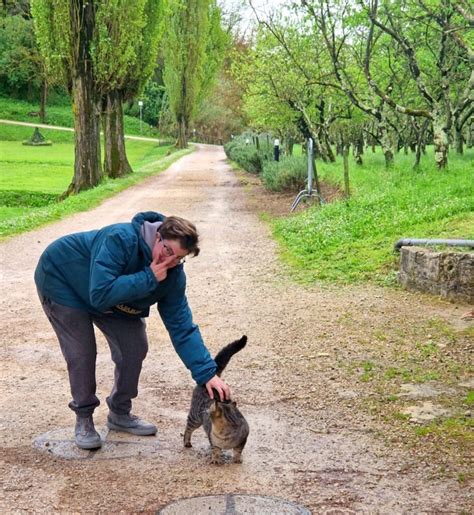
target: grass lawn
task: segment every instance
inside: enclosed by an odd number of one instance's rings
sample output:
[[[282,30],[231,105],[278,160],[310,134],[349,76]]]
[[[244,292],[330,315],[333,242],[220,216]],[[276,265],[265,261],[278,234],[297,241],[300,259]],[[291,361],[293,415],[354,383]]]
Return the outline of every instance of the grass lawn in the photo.
[[[34,123],[40,123],[38,116],[32,116],[32,113],[37,113],[39,110],[39,105],[21,100],[16,100],[0,96],[0,119]],[[71,105],[48,105],[46,111],[46,124],[73,128],[74,124],[73,115]],[[124,118],[125,134],[130,135],[138,135],[154,137],[158,137],[158,133],[157,129],[143,122],[140,131],[140,120],[134,117],[125,115]]]
[[[88,209],[98,204],[104,199],[167,167],[175,160],[189,151],[172,152],[170,156],[165,155],[173,149],[170,145],[160,146],[153,142],[132,140],[126,140],[127,155],[135,173],[121,179],[112,180],[106,179],[97,187],[61,202],[57,202],[57,197],[66,190],[71,181],[74,171],[74,146],[71,133],[52,130],[42,132],[44,136],[54,142],[52,146],[34,147],[22,145],[22,141],[29,138],[32,133],[31,127],[9,126],[0,124],[0,238],[32,229],[42,224],[75,212]]]
[[[395,284],[398,255],[393,253],[393,245],[399,238],[449,238],[474,239],[474,149],[467,150],[463,156],[450,152],[448,168],[442,171],[435,169],[433,153],[431,148],[423,160],[419,171],[412,171],[413,155],[395,155],[395,165],[386,170],[381,152],[366,152],[363,167],[350,162],[350,173],[352,197],[347,203],[343,200],[324,205],[311,207],[298,214],[274,221],[274,233],[281,243],[282,254],[295,271],[296,277],[303,281],[326,280],[347,283],[371,280],[383,284]],[[336,163],[316,162],[320,179],[336,184],[343,189],[343,166],[339,157]]]

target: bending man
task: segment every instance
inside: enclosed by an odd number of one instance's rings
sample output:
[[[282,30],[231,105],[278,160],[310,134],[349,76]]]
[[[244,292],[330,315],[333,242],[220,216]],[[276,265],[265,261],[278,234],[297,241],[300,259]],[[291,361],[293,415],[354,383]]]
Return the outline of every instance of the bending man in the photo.
[[[149,315],[149,309],[155,302],[177,353],[198,384],[205,385],[212,399],[215,388],[223,400],[230,397],[230,390],[227,384],[216,375],[216,365],[204,344],[198,326],[194,324],[185,294],[186,279],[182,264],[187,255],[199,255],[198,234],[193,223],[178,217],[166,217],[154,212],[138,213],[130,223],[118,223],[96,230],[67,235],[50,244],[41,256],[35,272],[35,281],[43,308],[56,333],[68,370],[72,399],[68,406],[76,413],[75,437],[77,446],[86,450],[101,447],[101,439],[94,427],[93,412],[100,403],[96,395],[96,345],[94,326],[101,330],[107,340],[115,367],[115,380],[110,396],[106,399],[109,409],[107,424],[110,429],[141,435],[156,434],[157,426],[131,414],[132,399],[137,396],[139,377],[148,346],[144,319]]]

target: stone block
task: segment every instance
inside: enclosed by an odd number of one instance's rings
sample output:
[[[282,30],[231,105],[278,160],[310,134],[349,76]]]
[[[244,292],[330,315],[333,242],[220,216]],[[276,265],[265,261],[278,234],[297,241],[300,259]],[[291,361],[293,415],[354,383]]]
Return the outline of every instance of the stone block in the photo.
[[[422,247],[405,246],[401,248],[399,280],[401,284],[407,288],[442,296],[450,299],[474,304],[474,253],[468,252],[443,251],[441,252]]]

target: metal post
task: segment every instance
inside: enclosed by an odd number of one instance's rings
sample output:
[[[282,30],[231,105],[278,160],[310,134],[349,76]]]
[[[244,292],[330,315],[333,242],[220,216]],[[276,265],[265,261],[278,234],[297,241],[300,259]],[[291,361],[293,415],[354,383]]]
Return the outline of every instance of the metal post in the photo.
[[[308,141],[307,150],[307,156],[308,162],[307,160],[308,178],[308,194],[311,195],[312,191],[313,178],[314,174],[313,165],[313,154],[314,150],[313,145],[313,139],[309,137]]]
[[[140,111],[140,135],[142,132],[142,115],[143,105],[143,101],[139,100],[138,103]]]
[[[293,203],[291,207],[291,212],[295,210],[297,206],[303,198],[311,198],[315,194],[319,197],[319,193],[313,193],[313,182],[314,176],[313,159],[314,149],[313,142],[312,138],[308,138],[307,147],[307,166],[308,174],[307,185],[307,189],[303,190],[298,194]]]
[[[278,162],[280,157],[280,141],[277,137],[274,141],[274,160]]]

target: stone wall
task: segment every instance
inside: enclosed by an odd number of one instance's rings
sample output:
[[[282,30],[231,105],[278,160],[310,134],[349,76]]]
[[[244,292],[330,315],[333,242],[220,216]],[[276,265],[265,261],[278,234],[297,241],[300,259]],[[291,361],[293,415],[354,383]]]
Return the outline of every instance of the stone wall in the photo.
[[[461,252],[447,251],[437,252],[427,248],[420,247],[404,246],[401,250],[399,280],[404,287],[443,296],[450,299],[474,304],[474,252]]]

